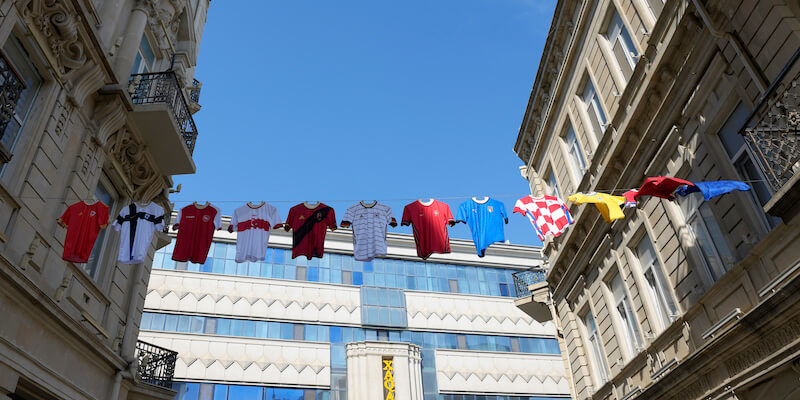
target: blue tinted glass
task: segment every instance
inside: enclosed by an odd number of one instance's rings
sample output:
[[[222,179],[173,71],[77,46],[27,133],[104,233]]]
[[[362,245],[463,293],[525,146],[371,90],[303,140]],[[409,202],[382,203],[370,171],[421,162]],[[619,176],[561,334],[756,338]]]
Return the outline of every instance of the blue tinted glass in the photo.
[[[216,330],[218,335],[230,335],[230,326],[231,320],[226,318],[221,318],[217,320],[217,326]]]
[[[266,321],[259,321],[257,322],[256,323],[256,328],[255,337],[262,338],[267,338],[268,332],[268,325]]]
[[[267,331],[268,338],[277,339],[281,338],[280,337],[280,323],[276,322],[269,322],[267,323],[267,327],[268,333]]]
[[[262,393],[263,389],[261,387],[249,386],[234,385],[230,385],[228,389],[228,399],[245,400],[262,400]]]
[[[510,338],[508,337],[496,337],[497,349],[497,351],[502,351],[507,352],[511,351],[511,345]]]
[[[243,321],[233,319],[235,320],[231,320],[230,335],[233,336],[242,336],[242,323]]]
[[[281,339],[292,340],[294,337],[294,331],[293,324],[289,323],[280,323],[280,337]]]
[[[283,264],[285,261],[285,250],[281,249],[274,249],[273,258],[273,263],[279,264]]]
[[[319,269],[314,267],[308,267],[307,274],[307,279],[308,281],[312,281],[314,282],[319,281]]]
[[[177,330],[177,326],[179,318],[179,316],[170,314],[168,314],[165,318],[165,325],[164,330],[170,332],[174,332]]]
[[[144,312],[142,315],[140,326],[141,329],[151,329],[150,326],[152,321],[153,315],[153,314],[148,312]]]
[[[226,258],[226,245],[222,243],[212,243],[212,247],[208,252],[213,254],[215,258],[219,258],[222,259]]]
[[[242,332],[242,336],[249,337],[255,337],[255,321],[249,320],[243,322]]]
[[[200,384],[198,383],[186,383],[183,389],[183,396],[180,398],[183,400],[198,400],[199,396],[199,392]]]
[[[157,313],[152,313],[152,319],[150,323],[150,328],[148,329],[163,331],[164,329],[165,318],[165,314]]]
[[[353,272],[353,285],[362,285],[363,283],[363,273],[361,272]]]
[[[499,285],[500,295],[503,296],[509,296],[508,288],[507,284],[503,283],[500,283]]]
[[[224,272],[225,274],[234,275],[237,273],[237,265],[234,260],[225,260],[224,268]]]
[[[363,262],[363,271],[366,272],[373,272],[374,268],[374,266],[373,261]]]
[[[217,384],[215,386],[214,384],[213,400],[227,400],[228,398],[228,385]]]
[[[211,261],[212,263],[212,272],[215,273],[221,274],[225,273],[225,260],[223,259],[217,259],[207,258],[207,262]]]
[[[203,272],[213,272],[213,259],[209,258],[207,258],[204,264],[201,266],[200,271]]]
[[[332,343],[341,343],[342,341],[342,328],[337,326],[331,326],[329,336],[331,344]]]
[[[286,279],[296,279],[296,267],[293,265],[285,265],[284,267],[284,271],[283,278]]]
[[[236,264],[236,275],[243,276],[247,276],[248,269],[247,264],[248,263],[243,263],[239,264]],[[229,260],[225,262],[232,262],[236,263],[234,261]]]
[[[205,319],[204,317],[200,317],[194,316],[196,317],[191,317],[191,323],[189,332],[192,333],[203,333],[205,323]]]

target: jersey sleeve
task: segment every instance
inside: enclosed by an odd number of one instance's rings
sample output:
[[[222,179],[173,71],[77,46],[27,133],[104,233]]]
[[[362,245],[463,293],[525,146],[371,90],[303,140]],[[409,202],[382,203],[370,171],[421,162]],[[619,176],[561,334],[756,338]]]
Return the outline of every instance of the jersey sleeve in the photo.
[[[129,211],[129,207],[123,207],[119,214],[118,215],[115,219],[112,224],[112,228],[116,231],[120,231],[122,227],[122,223],[124,222],[124,218],[128,215],[125,213]]]
[[[229,226],[229,232],[233,232],[237,231],[238,223],[238,214],[236,209],[232,214]]]
[[[282,225],[283,221],[282,221],[278,210],[275,206],[271,210],[270,214],[268,217],[270,226],[274,228],[279,226]]]
[[[214,225],[215,229],[220,229],[222,224],[221,223],[221,218],[222,214],[221,210],[217,207],[212,205],[216,211],[216,213],[214,217]]]
[[[503,202],[498,201],[498,207],[501,214],[505,223],[507,224],[508,222],[508,217],[505,206]]]
[[[154,228],[158,231],[162,231],[164,228],[164,223],[165,217],[163,208],[159,206],[156,206],[154,211],[156,211],[155,215],[156,221]]]
[[[105,229],[108,225],[109,217],[109,208],[103,203],[101,203],[102,207],[101,205],[99,212],[98,210],[98,216],[97,220],[98,224],[101,229]]]
[[[401,219],[401,225],[406,226],[406,225],[410,225],[412,223],[410,205],[406,205],[404,208]]]
[[[174,221],[173,225],[177,225],[180,223],[182,216],[183,208],[181,208],[178,212],[175,220]]]
[[[294,208],[291,208],[288,214],[284,224],[284,230],[288,232],[292,227],[295,213]]]
[[[454,220],[450,207],[445,203],[443,203],[444,209],[444,215],[443,215],[446,219],[447,222],[454,221]]]
[[[527,213],[525,206],[525,205],[522,201],[522,199],[518,199],[520,200],[517,200],[514,207],[512,211],[514,213],[519,213],[523,215]]]
[[[393,212],[391,208],[392,207],[387,206],[386,208],[385,206],[385,220],[387,224],[389,224],[393,222],[394,220],[396,224],[396,222],[393,216]]]
[[[464,202],[459,205],[456,221],[457,220],[458,221],[467,222],[467,217],[468,213],[466,209],[467,209],[467,206],[468,202]]]
[[[330,212],[328,214],[326,219],[327,227],[333,231],[337,229],[337,222],[334,209],[332,207],[328,207],[330,208]]]
[[[354,212],[354,208],[352,207],[348,207],[343,217],[342,221],[342,225],[345,226],[351,224],[355,218]]]
[[[68,227],[70,218],[73,212],[73,206],[69,206],[64,212],[58,219],[57,221],[60,226],[64,227]]]

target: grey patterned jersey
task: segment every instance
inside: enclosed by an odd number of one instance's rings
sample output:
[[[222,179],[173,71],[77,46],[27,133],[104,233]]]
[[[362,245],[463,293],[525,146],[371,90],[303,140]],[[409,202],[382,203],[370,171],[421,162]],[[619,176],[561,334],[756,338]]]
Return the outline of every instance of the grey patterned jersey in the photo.
[[[391,223],[393,219],[391,208],[385,204],[377,203],[370,207],[358,203],[349,207],[346,211],[343,220],[351,223],[353,231],[354,251],[355,260],[362,261],[371,261],[374,257],[387,255],[387,244],[386,239],[387,229],[387,225]]]

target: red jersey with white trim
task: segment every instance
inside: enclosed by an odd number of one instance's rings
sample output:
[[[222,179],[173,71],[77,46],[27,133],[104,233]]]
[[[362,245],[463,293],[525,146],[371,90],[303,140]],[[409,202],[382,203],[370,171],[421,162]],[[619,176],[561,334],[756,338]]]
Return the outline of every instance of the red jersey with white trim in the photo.
[[[310,259],[314,257],[322,258],[324,253],[324,243],[327,229],[335,230],[337,226],[334,209],[320,202],[313,208],[309,208],[303,203],[297,205],[291,208],[287,217],[285,224],[285,230],[293,229],[293,238],[292,259],[302,255]]]
[[[109,218],[109,208],[103,203],[98,201],[90,205],[82,201],[68,207],[58,220],[59,224],[67,229],[62,257],[64,260],[79,263],[87,263],[90,256],[99,232],[107,226]]]
[[[455,220],[448,205],[435,199],[431,204],[427,205],[423,204],[419,201],[415,201],[405,206],[401,221],[402,225],[412,225],[418,256],[426,260],[432,253],[450,253],[449,237],[447,225]]]
[[[178,232],[175,247],[173,252],[172,259],[176,261],[183,262],[189,261],[200,264],[205,263],[213,238],[214,231],[221,227],[221,211],[215,206],[209,203],[201,207],[196,202],[181,209],[177,217],[178,224],[177,225]]]

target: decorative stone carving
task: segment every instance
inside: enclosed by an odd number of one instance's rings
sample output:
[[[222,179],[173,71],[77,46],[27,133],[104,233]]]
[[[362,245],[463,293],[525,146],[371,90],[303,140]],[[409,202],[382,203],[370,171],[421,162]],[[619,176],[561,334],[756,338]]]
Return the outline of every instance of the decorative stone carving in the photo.
[[[106,153],[116,162],[121,174],[126,178],[131,187],[133,199],[144,201],[149,201],[162,192],[165,185],[148,160],[146,150],[143,144],[133,137],[127,128],[123,127],[111,135],[105,146]]]
[[[41,45],[55,63],[54,67],[62,74],[74,69],[79,69],[87,62],[87,56],[84,43],[79,34],[79,15],[73,9],[69,2],[64,0],[19,0],[16,5],[22,16],[30,21],[30,26],[37,29],[39,35],[38,39],[46,41]]]

